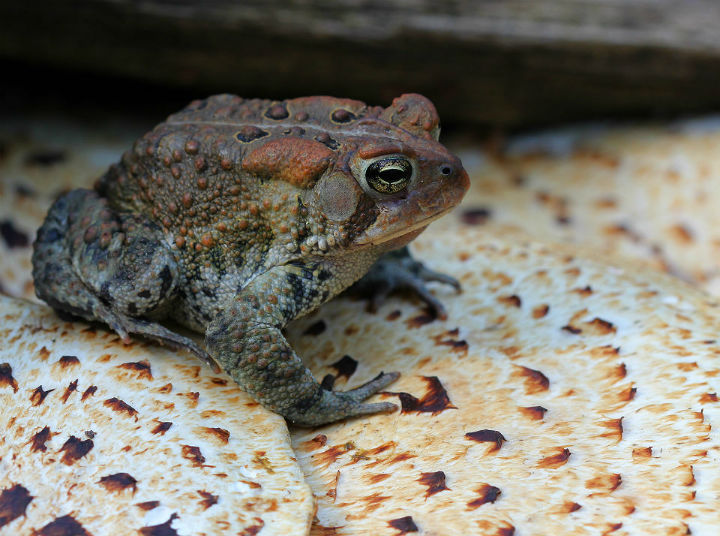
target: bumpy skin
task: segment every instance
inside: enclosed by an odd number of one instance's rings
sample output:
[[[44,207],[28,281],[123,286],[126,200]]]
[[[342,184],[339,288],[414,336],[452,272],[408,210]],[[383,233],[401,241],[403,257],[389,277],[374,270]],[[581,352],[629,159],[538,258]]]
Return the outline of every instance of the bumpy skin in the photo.
[[[59,198],[51,208],[34,246],[33,266],[37,295],[59,311],[107,323],[126,340],[132,332],[172,345],[185,346],[207,360],[211,357],[259,402],[299,425],[317,425],[346,417],[394,409],[392,403],[366,404],[363,399],[395,380],[398,374],[383,374],[360,388],[342,393],[321,388],[280,333],[285,324],[321,305],[370,271],[367,282],[384,294],[396,286],[412,286],[442,315],[442,308],[424,288],[424,280],[438,280],[458,286],[453,279],[427,270],[403,249],[429,222],[458,204],[468,187],[468,178],[459,160],[438,143],[438,117],[432,104],[424,96],[403,94],[385,109],[346,99],[310,97],[282,101],[248,100],[224,94],[192,103],[144,136],[99,181],[94,190],[75,190]],[[167,317],[206,335],[207,351],[156,322]],[[391,252],[372,270],[373,265],[385,252]]]

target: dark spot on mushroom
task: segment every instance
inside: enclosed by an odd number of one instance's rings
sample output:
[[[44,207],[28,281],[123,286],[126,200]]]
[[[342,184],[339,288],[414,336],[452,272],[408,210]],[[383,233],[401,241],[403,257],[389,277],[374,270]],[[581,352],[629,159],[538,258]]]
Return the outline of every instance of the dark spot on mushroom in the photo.
[[[339,146],[338,142],[325,132],[322,132],[315,137],[315,140],[323,144],[327,147],[332,150],[336,150]]]
[[[159,434],[164,435],[167,430],[169,430],[173,423],[171,422],[165,422],[159,421],[158,423],[151,431],[152,434]]]
[[[61,402],[66,403],[70,395],[77,390],[78,380],[79,379],[75,379],[75,380],[71,382],[65,390],[62,396],[61,397]]]
[[[581,296],[588,296],[594,293],[591,287],[592,286],[586,285],[585,287],[573,289],[572,292],[577,294]]]
[[[542,304],[533,308],[532,313],[533,318],[537,319],[546,316],[548,313],[550,308],[547,304]]]
[[[37,406],[43,403],[46,397],[50,392],[54,391],[54,389],[50,389],[46,391],[44,391],[41,385],[34,389],[30,396],[30,400],[33,406]]]
[[[15,483],[12,487],[4,489],[0,493],[0,528],[8,524],[18,517],[25,515],[26,509],[28,505],[33,499],[28,490],[23,486]]]
[[[494,452],[500,449],[502,445],[506,440],[500,432],[488,429],[483,429],[473,432],[469,432],[465,434],[465,437],[474,441],[494,443],[494,445],[487,452]]]
[[[50,149],[45,149],[30,153],[25,158],[25,164],[29,166],[50,166],[61,162],[66,159],[66,154],[64,150]]]
[[[33,536],[91,536],[78,521],[77,521],[70,515],[65,515],[54,520],[37,531],[33,531]]]
[[[566,325],[561,328],[562,330],[572,334],[578,334],[582,333],[582,329],[576,327],[571,325]]]
[[[266,111],[264,115],[268,118],[275,120],[280,120],[285,119],[289,117],[289,113],[286,107],[285,103],[276,103],[269,107]]]
[[[81,400],[81,401],[85,401],[88,397],[95,395],[94,394],[97,390],[97,386],[93,385],[91,385],[86,389],[82,395]]]
[[[173,513],[170,517],[166,522],[162,524],[144,527],[140,528],[139,531],[142,536],[178,536],[177,531],[171,527],[172,522],[179,517],[177,513]]]
[[[602,319],[598,317],[593,318],[595,319],[585,323],[592,327],[597,334],[611,334],[616,332],[616,327],[610,322]]]
[[[549,390],[549,380],[542,372],[520,365],[512,375],[522,377],[525,381],[526,394],[534,394],[540,392]]]
[[[718,402],[718,397],[716,393],[706,393],[702,395],[701,396],[699,401],[702,403]]]
[[[445,479],[446,479],[444,471],[438,471],[436,472],[430,472],[422,473],[418,481],[421,484],[428,488],[424,496],[427,498],[441,491],[451,489],[446,486]]]
[[[482,225],[486,223],[492,214],[491,210],[488,208],[482,208],[464,210],[461,214],[460,217],[461,222],[468,225]]]
[[[250,143],[250,142],[258,139],[263,138],[269,134],[262,129],[252,125],[246,125],[235,133],[235,138],[244,143]]]
[[[33,198],[37,197],[37,192],[29,186],[22,184],[16,184],[14,187],[15,192],[18,197]],[[2,158],[2,154],[1,143],[0,146],[0,158]]]
[[[113,397],[104,401],[103,405],[110,408],[115,411],[119,413],[125,413],[129,416],[134,417],[137,415],[137,411],[132,407],[123,401],[115,397]]]
[[[534,406],[530,407],[521,407],[519,408],[522,413],[533,420],[543,420],[544,416],[547,411],[547,409],[541,406]]]
[[[522,303],[521,299],[516,295],[506,296],[498,297],[497,302],[501,303],[515,307],[520,308]]]
[[[501,490],[494,486],[487,484],[483,484],[482,486],[475,490],[478,495],[478,497],[467,503],[468,509],[475,509],[487,503],[494,503],[501,494]]]
[[[330,366],[336,370],[338,377],[344,376],[349,379],[353,375],[357,368],[358,362],[354,359],[348,355],[344,355],[341,359],[331,365]]]
[[[446,333],[442,333],[433,337],[436,345],[450,346],[455,351],[461,353],[467,353],[468,347],[469,347],[467,341],[463,339],[455,339],[459,334],[459,329],[457,328],[447,331]]]
[[[202,498],[200,505],[206,510],[218,502],[218,496],[203,490],[197,490],[197,492]]]
[[[347,110],[343,109],[337,109],[332,112],[331,116],[331,120],[338,123],[347,123],[352,121],[356,119],[356,115]]]
[[[419,328],[432,322],[436,320],[436,316],[428,309],[426,309],[425,312],[412,318],[405,321],[406,325],[410,328]]]
[[[23,247],[27,247],[30,242],[28,235],[15,227],[11,221],[7,219],[0,221],[0,233],[8,248]]]
[[[562,450],[556,454],[548,456],[542,459],[538,462],[538,466],[544,468],[549,468],[554,469],[559,467],[565,464],[571,455],[570,449],[566,448],[562,448]]]
[[[118,365],[118,369],[119,368],[135,372],[137,373],[136,378],[139,379],[144,379],[151,380],[153,379],[151,367],[147,360],[137,362],[129,362]]]
[[[69,466],[73,465],[78,460],[83,457],[93,448],[94,444],[91,439],[84,440],[84,441],[74,436],[70,436],[60,449],[59,452],[64,452],[61,462]]]
[[[319,320],[308,327],[303,333],[305,335],[310,335],[315,336],[320,334],[324,332],[326,328],[326,324],[323,320]]]
[[[388,525],[392,528],[401,531],[395,536],[399,536],[403,534],[414,532],[418,532],[419,530],[411,516],[405,516],[400,518],[399,518],[388,521]]]
[[[447,409],[458,409],[451,402],[446,392],[439,379],[435,376],[428,377],[422,376],[428,385],[428,390],[423,397],[419,399],[408,393],[402,392],[386,392],[386,394],[395,395],[399,397],[401,404],[401,413],[419,412],[429,412],[435,415]]]
[[[117,473],[102,477],[101,477],[98,483],[102,485],[108,492],[120,492],[128,488],[132,488],[133,496],[137,488],[137,480],[128,473]]]
[[[200,448],[196,446],[182,445],[181,447],[182,457],[191,462],[192,466],[197,467],[202,467],[206,459],[202,454]]]
[[[139,503],[137,503],[134,505],[144,511],[148,511],[156,508],[160,505],[160,501],[154,500],[152,501],[147,501]]]
[[[387,322],[388,321],[393,321],[399,318],[402,314],[403,313],[399,310],[393,310],[393,311],[389,313],[386,317]]]
[[[223,443],[226,444],[229,442],[230,432],[225,429],[217,427],[204,427],[203,430],[208,433],[217,438]]]
[[[18,391],[18,385],[15,379],[12,374],[12,368],[9,363],[2,363],[0,366],[0,387],[7,386],[13,389],[14,393]]]
[[[69,355],[63,355],[58,361],[58,363],[63,369],[80,364],[80,362],[77,356]]]
[[[496,533],[495,532],[495,536],[514,536],[515,532],[515,527],[511,525],[510,526],[504,527],[500,527]]]
[[[30,448],[31,452],[35,452],[39,451],[44,452],[48,449],[45,444],[54,435],[50,430],[49,426],[45,426],[43,429],[36,433],[32,436],[29,442],[31,444]]]

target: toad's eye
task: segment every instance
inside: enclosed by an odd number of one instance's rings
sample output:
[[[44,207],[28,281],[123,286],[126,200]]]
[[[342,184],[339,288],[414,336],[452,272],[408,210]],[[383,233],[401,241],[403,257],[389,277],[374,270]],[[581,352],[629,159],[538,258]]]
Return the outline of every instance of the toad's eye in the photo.
[[[389,194],[395,193],[405,188],[411,179],[413,170],[412,165],[407,159],[400,157],[390,157],[373,162],[367,168],[365,174],[366,180],[369,186],[380,193]]]

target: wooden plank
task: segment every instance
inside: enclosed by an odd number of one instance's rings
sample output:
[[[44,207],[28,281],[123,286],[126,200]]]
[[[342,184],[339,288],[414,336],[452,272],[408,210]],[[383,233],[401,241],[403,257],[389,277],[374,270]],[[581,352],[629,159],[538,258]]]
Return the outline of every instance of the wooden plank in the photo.
[[[720,107],[720,4],[711,0],[678,1],[674,0],[530,0],[433,2],[428,0],[307,0],[303,2],[210,0],[205,2],[146,0],[23,3],[11,0],[0,2],[0,56],[185,87],[201,94],[226,90],[247,96],[279,97],[324,93],[360,98],[375,104],[385,104],[401,91],[423,92],[435,101],[445,122],[508,127],[614,115],[692,112]]]

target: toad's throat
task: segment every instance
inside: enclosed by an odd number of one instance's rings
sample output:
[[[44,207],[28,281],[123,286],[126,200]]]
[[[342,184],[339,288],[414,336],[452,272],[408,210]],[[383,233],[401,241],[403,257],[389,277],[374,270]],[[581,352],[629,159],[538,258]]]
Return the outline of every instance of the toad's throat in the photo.
[[[451,211],[455,207],[450,207],[432,216],[421,220],[390,233],[384,233],[380,235],[374,236],[361,235],[355,240],[355,244],[360,245],[376,245],[383,244],[390,241],[395,240],[401,237],[415,233],[416,235],[431,223]]]

